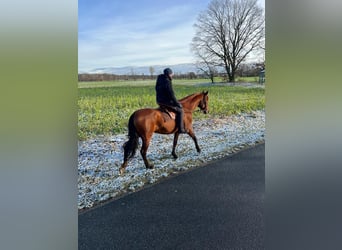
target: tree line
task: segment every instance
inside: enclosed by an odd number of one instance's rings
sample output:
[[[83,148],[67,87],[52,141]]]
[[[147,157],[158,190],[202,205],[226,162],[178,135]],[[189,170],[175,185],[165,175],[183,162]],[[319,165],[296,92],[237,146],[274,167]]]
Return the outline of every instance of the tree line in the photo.
[[[133,74],[120,75],[116,74],[102,73],[79,73],[78,76],[78,82],[95,81],[126,81],[149,80],[153,80],[157,78],[157,75]],[[197,73],[193,72],[183,73],[179,73],[175,72],[173,79],[186,79],[188,80],[202,78],[210,79],[213,84],[214,82],[214,77],[220,77],[223,79],[229,79],[229,77],[223,70],[219,71],[211,71],[212,75],[207,75],[206,71],[202,71],[199,69]],[[237,77],[255,77],[259,76],[260,71],[264,69],[264,63],[256,63],[254,64],[240,64],[238,68],[235,73]]]
[[[153,80],[157,78],[157,75],[133,74],[119,75],[115,74],[101,73],[81,73],[79,74],[78,75],[78,80],[79,82],[86,81],[126,81],[149,80]],[[189,72],[185,74],[181,74],[175,73],[173,78],[176,79],[195,79],[201,77],[205,77],[203,73],[199,75],[193,72]]]

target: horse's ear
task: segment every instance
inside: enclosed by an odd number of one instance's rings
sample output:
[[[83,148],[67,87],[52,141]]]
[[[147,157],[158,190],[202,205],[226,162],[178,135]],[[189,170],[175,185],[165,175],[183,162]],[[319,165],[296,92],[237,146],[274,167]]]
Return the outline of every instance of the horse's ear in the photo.
[[[203,91],[203,94],[206,95],[208,94],[208,91]]]

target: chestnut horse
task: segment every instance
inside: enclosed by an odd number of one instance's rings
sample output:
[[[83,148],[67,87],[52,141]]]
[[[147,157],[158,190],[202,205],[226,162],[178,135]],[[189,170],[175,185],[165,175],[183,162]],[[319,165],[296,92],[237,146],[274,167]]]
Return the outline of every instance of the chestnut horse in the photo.
[[[146,167],[148,169],[152,169],[154,166],[147,160],[146,155],[153,133],[166,134],[175,134],[173,142],[172,154],[174,158],[178,157],[175,152],[176,147],[179,135],[178,129],[174,119],[165,119],[165,113],[163,116],[163,111],[159,108],[155,109],[149,108],[144,108],[136,111],[130,116],[128,126],[128,134],[129,140],[124,145],[124,161],[120,168],[120,174],[123,174],[128,163],[128,160],[134,156],[139,144],[139,136],[142,140],[142,146],[140,151]],[[194,133],[192,125],[192,114],[198,106],[203,113],[208,113],[208,91],[200,93],[196,93],[179,100],[184,110],[184,126],[187,133],[194,141],[197,152],[201,151],[198,145],[197,139]]]

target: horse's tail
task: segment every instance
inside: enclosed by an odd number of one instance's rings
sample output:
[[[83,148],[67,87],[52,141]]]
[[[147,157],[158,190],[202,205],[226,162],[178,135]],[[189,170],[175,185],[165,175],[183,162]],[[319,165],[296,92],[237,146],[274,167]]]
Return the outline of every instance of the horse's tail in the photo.
[[[139,136],[135,127],[134,122],[134,117],[135,113],[134,113],[130,116],[128,126],[128,134],[129,140],[123,145],[124,151],[124,160],[126,163],[126,161],[134,156],[138,147],[139,141]]]

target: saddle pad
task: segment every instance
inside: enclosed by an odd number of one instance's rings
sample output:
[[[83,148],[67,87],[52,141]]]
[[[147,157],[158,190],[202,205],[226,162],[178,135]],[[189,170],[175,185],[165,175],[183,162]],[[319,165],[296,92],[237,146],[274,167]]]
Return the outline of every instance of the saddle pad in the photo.
[[[159,108],[159,109],[161,112],[163,116],[164,120],[164,122],[165,122],[171,119],[174,120],[175,120],[176,115],[175,112],[169,110],[164,108]]]
[[[170,113],[162,112],[163,116],[165,122],[171,119],[174,120],[175,120],[175,113]]]

